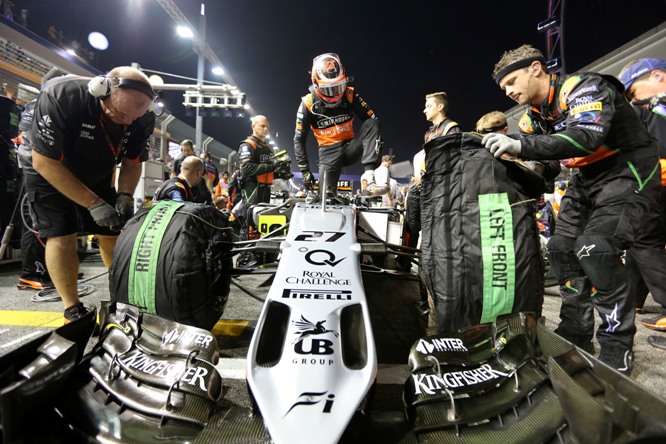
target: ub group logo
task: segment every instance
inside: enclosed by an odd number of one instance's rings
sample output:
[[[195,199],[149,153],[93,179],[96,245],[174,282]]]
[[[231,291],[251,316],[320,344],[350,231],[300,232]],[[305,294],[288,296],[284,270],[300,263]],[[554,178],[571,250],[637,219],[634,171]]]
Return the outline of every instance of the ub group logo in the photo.
[[[339,333],[336,331],[331,329],[327,329],[322,325],[327,321],[324,320],[314,323],[310,321],[302,315],[301,316],[300,320],[296,321],[292,320],[292,324],[297,327],[297,333],[298,337],[294,340],[293,344],[295,344],[302,341],[309,336],[326,334],[327,333],[332,333],[335,337],[339,337]]]
[[[324,327],[325,320],[314,323],[301,315],[300,320],[296,321],[292,320],[292,325],[296,326],[296,337],[292,343],[294,346],[294,352],[300,355],[310,355],[310,357],[297,358],[292,361],[293,364],[315,365],[331,365],[336,361],[325,357],[335,354],[333,341],[316,336],[331,334],[337,338],[340,334],[336,331]]]

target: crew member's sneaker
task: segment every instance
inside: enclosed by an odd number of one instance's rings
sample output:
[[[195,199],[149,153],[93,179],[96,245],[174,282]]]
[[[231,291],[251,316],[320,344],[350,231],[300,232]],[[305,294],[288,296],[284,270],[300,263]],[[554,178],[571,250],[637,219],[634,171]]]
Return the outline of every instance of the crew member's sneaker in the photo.
[[[641,323],[646,327],[653,330],[662,331],[666,331],[666,315],[662,314],[654,317],[641,320]]]
[[[72,306],[71,306],[64,310],[64,323],[67,324],[71,322],[75,321],[85,315],[90,311],[83,303],[80,302]]]
[[[630,350],[611,347],[602,347],[599,357],[599,360],[623,374],[629,376],[633,367],[633,352]]]
[[[40,290],[51,289],[55,287],[54,284],[49,277],[46,277],[34,275],[25,275],[19,277],[19,281],[17,284],[18,289],[23,290],[29,289]],[[79,272],[77,276],[78,281],[84,277],[84,272]]]
[[[18,284],[17,282],[17,287],[22,290],[29,289],[42,290],[47,289],[54,288],[54,284],[49,278],[45,278],[36,276],[20,276]]]

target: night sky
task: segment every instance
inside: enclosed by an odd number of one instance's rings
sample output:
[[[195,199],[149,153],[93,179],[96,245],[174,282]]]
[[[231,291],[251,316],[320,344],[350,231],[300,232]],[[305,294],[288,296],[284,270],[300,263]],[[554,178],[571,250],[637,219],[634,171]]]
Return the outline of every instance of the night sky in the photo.
[[[547,18],[548,0],[481,1],[386,1],[338,0],[329,2],[249,0],[209,0],[206,5],[206,40],[257,112],[268,117],[279,146],[292,153],[295,116],[300,97],[307,93],[312,57],[324,52],[338,52],[349,75],[355,78],[352,84],[374,110],[382,123],[386,149],[391,148],[397,160],[410,160],[421,147],[424,133],[429,125],[422,114],[425,93],[446,90],[451,102],[449,116],[460,123],[464,130],[472,130],[477,119],[491,110],[507,110],[514,105],[491,80],[492,69],[504,51],[529,43],[545,52],[545,35],[537,33],[536,24]],[[196,77],[197,61],[191,42],[176,36],[174,22],[154,0],[86,0],[30,1],[14,0],[16,12],[25,7],[30,10],[28,27],[43,35],[50,24],[62,29],[66,37],[85,42],[90,31],[100,31],[109,38],[110,48],[99,55],[99,70],[106,71],[114,66],[137,62],[145,68]],[[567,1],[564,17],[564,53],[567,71],[571,72],[592,62],[666,20],[666,2],[662,0],[619,1],[609,0]],[[233,118],[204,118],[204,132],[233,148],[251,132],[249,120]],[[194,26],[198,26],[200,1],[175,0],[176,4]],[[174,115],[194,125],[194,119],[185,117],[180,93],[168,93],[166,106]],[[309,136],[311,167],[316,159],[314,138]],[[207,64],[206,80],[217,80]],[[183,83],[178,79],[164,78],[168,83]],[[356,169],[348,169],[346,173],[357,173]]]

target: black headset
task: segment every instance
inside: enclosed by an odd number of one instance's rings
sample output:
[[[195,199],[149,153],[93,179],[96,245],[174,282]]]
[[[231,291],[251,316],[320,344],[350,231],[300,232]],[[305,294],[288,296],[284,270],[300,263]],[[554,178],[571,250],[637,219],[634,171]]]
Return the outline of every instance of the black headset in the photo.
[[[109,96],[112,90],[114,81],[116,81],[116,87],[132,89],[142,92],[152,99],[150,107],[148,111],[152,112],[156,112],[157,108],[157,104],[156,102],[157,96],[152,87],[148,84],[142,81],[132,79],[115,77],[110,77],[101,75],[92,78],[88,84],[88,91],[94,98],[103,99]]]

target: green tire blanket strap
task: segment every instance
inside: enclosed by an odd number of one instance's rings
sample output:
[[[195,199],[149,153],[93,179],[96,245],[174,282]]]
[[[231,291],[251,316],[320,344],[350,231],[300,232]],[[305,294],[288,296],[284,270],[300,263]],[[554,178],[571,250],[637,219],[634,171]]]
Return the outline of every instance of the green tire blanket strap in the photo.
[[[492,322],[501,314],[511,313],[514,301],[515,281],[515,263],[513,229],[512,212],[506,193],[479,195],[480,228],[483,265],[483,306],[481,323]]]
[[[130,304],[136,305],[146,312],[156,315],[155,293],[156,283],[155,279],[160,247],[164,235],[174,214],[185,203],[165,200],[159,202],[149,212],[139,230],[133,246],[128,279],[128,299]]]

